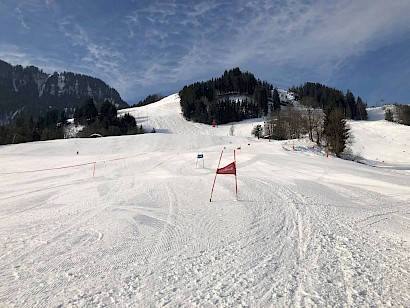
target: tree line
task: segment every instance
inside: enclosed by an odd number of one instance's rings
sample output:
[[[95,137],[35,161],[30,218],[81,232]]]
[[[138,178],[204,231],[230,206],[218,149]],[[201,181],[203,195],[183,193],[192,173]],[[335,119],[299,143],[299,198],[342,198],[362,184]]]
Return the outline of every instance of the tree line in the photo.
[[[252,133],[256,138],[267,138],[277,140],[299,139],[306,134],[310,140],[320,146],[324,145],[334,152],[337,157],[341,156],[347,145],[351,136],[346,120],[345,116],[342,109],[338,107],[328,108],[325,113],[321,108],[314,107],[296,108],[288,106],[281,110],[272,112],[267,118],[262,128],[261,124],[254,127]]]
[[[300,100],[301,108],[287,107],[272,112],[268,117],[264,127],[255,127],[253,133],[257,137],[262,136],[278,140],[282,140],[298,138],[306,134],[310,140],[316,142],[317,145],[324,145],[334,152],[337,157],[340,157],[347,146],[352,136],[349,128],[347,124],[347,119],[360,120],[366,120],[367,116],[366,105],[359,96],[357,100],[351,91],[347,91],[346,94],[336,89],[325,86],[318,83],[306,83],[302,86],[296,87],[292,87],[289,91],[296,93]]]
[[[268,83],[257,79],[249,72],[242,73],[238,67],[225,72],[221,77],[204,82],[198,82],[184,87],[179,93],[181,100],[182,114],[186,119],[207,124],[222,124],[239,121],[250,118],[266,117],[265,125],[255,127],[252,133],[259,138],[262,137],[280,140],[295,138],[307,134],[310,140],[315,142],[319,145],[325,145],[339,157],[345,149],[351,135],[346,120],[350,119],[357,120],[367,120],[366,105],[360,97],[355,98],[352,92],[348,90],[345,94],[339,90],[316,83],[309,83],[289,89],[300,99],[301,108],[283,107],[277,89]]]
[[[35,121],[32,116],[27,120],[23,115],[19,115],[14,122],[9,124],[0,126],[0,144],[24,143],[27,142],[60,139],[64,138],[64,126],[66,123],[67,119],[64,111],[60,112],[56,109],[50,109],[43,115],[39,116]]]
[[[117,117],[117,108],[110,102],[108,100],[104,101],[100,108],[100,111],[98,111],[92,98],[90,98],[79,108],[77,108],[74,114],[74,121],[76,124],[85,125],[84,129],[80,133],[80,137],[87,137],[93,134],[99,134],[102,136],[113,136],[137,134],[143,133],[142,126],[137,126],[135,118],[128,113],[121,117]]]
[[[144,100],[142,100],[135,104],[130,107],[141,107],[150,104],[154,103],[164,98],[164,97],[162,94],[158,93],[154,94],[151,94],[147,96]]]
[[[319,83],[312,83],[308,82],[298,87],[294,86],[289,90],[299,95],[301,104],[314,107],[318,107],[325,111],[336,107],[341,109],[344,115],[347,119],[360,120],[366,120],[367,118],[366,104],[361,100],[360,96],[356,99],[352,92],[348,90],[345,94],[341,91],[334,88],[328,87]]]
[[[137,126],[135,118],[128,114],[121,117],[117,117],[117,108],[109,100],[104,101],[98,110],[93,99],[91,98],[85,101],[83,105],[75,110],[74,119],[74,124],[84,126],[78,137],[88,137],[94,133],[104,136],[115,136],[127,134],[139,134],[144,132],[142,126]],[[40,115],[36,120],[31,117],[27,120],[23,115],[19,115],[13,123],[0,126],[0,144],[7,144],[59,139],[65,138],[65,129],[69,124],[65,110],[50,109],[44,115]]]

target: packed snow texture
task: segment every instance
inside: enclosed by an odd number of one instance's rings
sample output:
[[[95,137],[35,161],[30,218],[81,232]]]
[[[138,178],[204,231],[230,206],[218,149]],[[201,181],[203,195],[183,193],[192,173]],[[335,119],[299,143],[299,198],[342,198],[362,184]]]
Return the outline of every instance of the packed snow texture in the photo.
[[[106,307],[132,307],[175,306],[192,307],[404,307],[410,304],[410,187],[409,128],[380,120],[368,122],[350,122],[355,138],[353,152],[361,151],[362,164],[326,156],[323,150],[303,140],[279,142],[251,138],[251,129],[262,119],[213,127],[183,120],[177,94],[151,105],[121,111],[131,113],[144,128],[156,128],[155,134],[87,139],[70,139],[0,146],[0,306],[11,307]],[[221,167],[230,164],[236,149],[238,192],[235,196],[235,176],[218,174],[211,203],[211,188],[222,151]],[[196,157],[204,154],[204,161]]]

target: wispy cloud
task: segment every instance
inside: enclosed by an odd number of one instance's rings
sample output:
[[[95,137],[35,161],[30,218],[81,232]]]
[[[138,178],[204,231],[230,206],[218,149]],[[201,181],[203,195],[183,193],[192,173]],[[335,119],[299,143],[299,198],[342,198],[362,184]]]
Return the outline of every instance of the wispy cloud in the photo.
[[[13,65],[19,65],[26,66],[35,65],[42,69],[46,72],[51,73],[55,71],[61,71],[66,70],[66,64],[62,60],[58,59],[53,59],[50,62],[50,58],[42,54],[41,51],[37,51],[32,49],[22,48],[16,45],[8,44],[0,44],[0,59],[9,63]]]
[[[185,53],[177,56],[176,65],[168,69],[177,74],[176,78],[182,78],[193,69],[201,71],[205,66],[220,65],[227,67],[252,63],[268,62],[274,65],[282,64],[303,67],[316,70],[319,74],[328,75],[340,68],[341,64],[350,57],[376,48],[409,25],[407,14],[410,10],[410,3],[406,1],[387,2],[379,0],[350,0],[334,2],[324,1],[296,2],[292,0],[284,1],[232,1],[228,4],[214,1],[203,1],[192,4],[165,4],[156,2],[148,7],[133,12],[133,18],[139,21],[143,20],[147,23],[143,30],[147,37],[157,42],[160,47],[177,43]],[[164,54],[158,49],[156,54],[161,58]],[[173,32],[180,33],[174,36],[167,35]],[[169,71],[165,68],[156,72]],[[141,22],[137,22],[137,27],[141,27]]]
[[[307,4],[290,1],[284,1],[279,4],[271,1],[261,1],[247,2],[247,13],[250,17],[244,25],[227,45],[231,57],[238,60],[248,61],[256,57],[261,61],[270,61],[274,63],[292,64],[309,68],[316,68],[324,73],[337,68],[339,63],[351,56],[378,47],[382,41],[387,39],[399,30],[401,25],[408,23],[407,13],[402,9],[406,7],[410,9],[410,5],[400,1],[402,5],[393,4],[382,1],[358,1],[341,1],[331,4],[327,1],[318,1]],[[234,22],[231,27],[238,26]]]
[[[24,19],[24,16],[22,11],[20,7],[16,7],[18,8],[15,8],[15,15],[18,20],[19,20],[20,24],[21,25],[23,29],[27,30],[31,30],[31,29],[26,23]]]
[[[29,65],[31,64],[27,54],[26,53],[21,51],[17,46],[8,44],[0,44],[0,59],[12,64],[19,64],[25,66]]]
[[[139,25],[139,20],[138,15],[136,12],[132,12],[132,13],[126,16],[125,17],[125,23],[128,29],[129,34],[128,37],[130,39],[134,37],[135,35],[134,31],[134,27],[137,25]]]
[[[3,44],[18,46],[17,50],[7,48],[0,53],[23,64],[41,65],[48,56],[48,67],[53,66],[97,76],[116,88],[126,97],[131,97],[139,90],[160,89],[218,76],[225,70],[237,66],[255,73],[260,79],[267,79],[290,86],[296,82],[310,78],[323,82],[333,79],[343,71],[354,68],[346,65],[353,58],[361,57],[390,44],[394,44],[410,34],[410,2],[406,0],[343,0],[339,1],[317,0],[216,0],[184,1],[180,0],[130,1],[120,7],[107,0],[99,2],[66,3],[53,0],[22,0],[16,5],[12,0],[2,0],[0,8],[14,13],[1,23],[2,28],[11,22],[20,29],[18,33],[4,34]],[[91,19],[87,12],[93,12]]]
[[[83,49],[82,55],[78,57],[77,63],[73,64],[80,68],[86,69],[99,75],[110,76],[109,80],[121,80],[123,73],[122,69],[125,67],[125,58],[123,54],[117,50],[112,48],[108,45],[95,43],[93,40],[81,26],[66,19],[65,21],[61,22],[59,26],[60,31],[71,41],[73,45]]]

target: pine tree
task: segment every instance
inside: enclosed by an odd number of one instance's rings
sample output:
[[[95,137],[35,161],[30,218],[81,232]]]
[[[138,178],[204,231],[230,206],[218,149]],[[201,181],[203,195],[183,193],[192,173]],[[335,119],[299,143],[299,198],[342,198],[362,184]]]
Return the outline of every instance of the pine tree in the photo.
[[[356,102],[353,93],[348,90],[346,94],[346,105],[345,110],[346,108],[346,117],[350,118],[351,119],[356,119],[356,112],[357,114],[356,107]]]
[[[125,134],[132,130],[134,130],[136,127],[136,123],[135,118],[128,113],[127,113],[120,119],[120,123],[119,126],[122,133]]]
[[[66,125],[67,123],[68,117],[67,119],[66,112],[63,110],[60,115],[60,120],[59,120],[62,125]]]
[[[281,104],[279,94],[277,88],[275,88],[273,92],[273,110],[276,111],[280,110],[281,106]]]
[[[105,121],[109,124],[113,124],[116,121],[117,117],[117,109],[112,103],[107,100],[105,100],[103,104],[102,104],[100,108],[99,119],[101,121]]]
[[[253,135],[259,139],[261,136],[262,138],[262,130],[263,132],[261,125],[259,124],[255,126],[252,131],[252,135]]]
[[[366,106],[363,102],[360,96],[357,99],[357,113],[355,119],[358,120],[367,120],[367,113]]]
[[[94,100],[91,98],[86,101],[86,102],[83,106],[83,116],[87,121],[87,122],[91,123],[95,120],[98,115],[98,111],[94,103]]]
[[[328,144],[331,148],[337,157],[340,157],[346,146],[349,135],[349,129],[347,126],[346,121],[344,117],[343,110],[337,107],[332,109],[325,115],[324,134]]]
[[[75,116],[75,120],[77,123],[86,124],[84,123],[90,124],[95,121],[95,120],[98,115],[98,111],[95,106],[93,98],[89,98],[80,108],[76,109]]]
[[[55,128],[59,120],[59,114],[58,110],[54,109],[48,110],[45,116],[45,126],[52,129]]]

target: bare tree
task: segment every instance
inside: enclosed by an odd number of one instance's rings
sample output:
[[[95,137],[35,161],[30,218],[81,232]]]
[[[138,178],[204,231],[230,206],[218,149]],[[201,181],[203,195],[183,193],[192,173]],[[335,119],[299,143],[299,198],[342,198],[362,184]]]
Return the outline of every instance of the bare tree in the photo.
[[[315,133],[316,137],[316,144],[319,145],[320,145],[321,141],[324,131],[324,120],[325,116],[323,110],[319,109],[315,109],[314,111],[313,124],[313,132]]]
[[[314,141],[314,134],[316,138],[316,142],[319,146],[324,127],[323,122],[324,124],[324,115],[323,111],[319,108],[307,107],[304,112],[304,115],[306,128],[307,132],[308,130],[309,140]]]
[[[305,121],[303,117],[302,118],[302,113],[299,109],[292,107],[288,106],[285,110],[287,121],[289,124],[289,133],[291,138],[300,138],[302,131],[304,128]]]
[[[396,109],[398,110],[398,123],[406,125],[410,125],[410,106],[406,105],[397,105]]]
[[[278,140],[283,140],[291,138],[300,138],[303,134],[308,133],[310,141],[315,141],[319,145],[323,136],[324,124],[324,112],[319,108],[315,108],[310,106],[304,109],[296,108],[288,105],[284,110],[273,112],[269,115],[268,119],[265,123],[264,130],[264,134],[270,138]]]
[[[274,112],[272,112],[268,115],[266,123],[265,121],[263,129],[264,131],[264,136],[270,138],[268,139],[273,139],[274,129],[276,124],[277,118],[276,113]]]
[[[393,114],[391,110],[392,109],[386,109],[385,112],[385,120],[390,121],[388,122],[393,122],[394,116],[393,118]]]
[[[289,131],[289,124],[288,119],[286,115],[283,111],[276,111],[273,116],[274,116],[276,120],[275,121],[272,134],[272,138],[278,140],[284,140],[289,139],[290,134]]]

